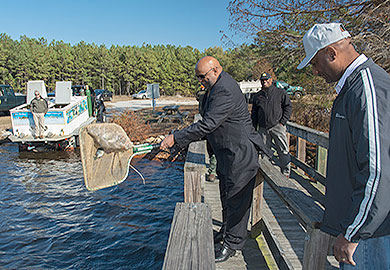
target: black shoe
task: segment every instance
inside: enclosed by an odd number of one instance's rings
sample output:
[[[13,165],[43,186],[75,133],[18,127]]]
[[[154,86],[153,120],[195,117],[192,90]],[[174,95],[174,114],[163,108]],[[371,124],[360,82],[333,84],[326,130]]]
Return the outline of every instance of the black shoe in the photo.
[[[222,249],[217,250],[216,254],[215,255],[215,262],[223,262],[227,260],[229,258],[235,255],[236,251],[235,250],[228,247],[224,244],[221,248]]]
[[[223,233],[224,232],[220,231],[216,233],[214,237],[214,243],[220,243],[223,239]]]

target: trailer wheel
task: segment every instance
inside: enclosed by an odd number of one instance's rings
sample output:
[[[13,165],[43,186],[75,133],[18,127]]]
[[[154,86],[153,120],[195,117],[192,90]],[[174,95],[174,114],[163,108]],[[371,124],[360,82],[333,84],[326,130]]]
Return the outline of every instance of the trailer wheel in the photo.
[[[295,98],[300,99],[302,97],[302,93],[300,92],[295,92],[294,95]]]
[[[27,145],[20,143],[18,143],[18,148],[19,152],[22,152],[27,150]]]

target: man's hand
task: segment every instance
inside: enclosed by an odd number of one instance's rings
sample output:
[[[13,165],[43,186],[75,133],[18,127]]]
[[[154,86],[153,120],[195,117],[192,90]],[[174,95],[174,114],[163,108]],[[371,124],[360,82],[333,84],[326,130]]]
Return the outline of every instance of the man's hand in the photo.
[[[174,138],[173,134],[168,135],[163,141],[162,141],[160,145],[160,149],[165,150],[168,148],[172,147],[173,146],[175,141],[174,142]]]
[[[333,249],[335,258],[339,262],[350,264],[355,266],[356,264],[353,259],[353,255],[358,245],[358,243],[354,243],[350,242],[341,234],[337,236]]]

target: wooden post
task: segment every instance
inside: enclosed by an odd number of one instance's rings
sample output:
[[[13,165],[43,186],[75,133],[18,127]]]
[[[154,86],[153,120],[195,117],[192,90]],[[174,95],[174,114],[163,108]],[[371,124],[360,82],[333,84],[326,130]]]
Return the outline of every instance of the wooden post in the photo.
[[[304,247],[303,270],[309,270],[313,269],[324,270],[326,265],[330,235],[323,232],[316,228],[308,228]]]
[[[186,157],[186,161],[184,165],[184,202],[201,202],[202,196],[202,187],[201,183],[204,183],[205,179],[206,169],[205,155],[206,151],[206,141],[196,141],[189,145]],[[198,113],[195,117],[194,122],[198,121],[201,117]]]
[[[319,173],[320,173],[324,176],[326,176],[327,162],[327,149],[317,145],[316,150],[316,168]]]
[[[184,167],[184,202],[201,202],[202,192],[201,186],[201,182],[205,180],[205,173],[198,170],[194,170],[193,168],[189,167]]]
[[[297,144],[297,157],[300,161],[305,162],[306,158],[306,140],[302,139],[303,138],[298,137]],[[302,174],[304,174],[304,171],[302,169],[298,168],[298,172]]]
[[[260,170],[257,173],[255,182],[255,186],[253,192],[253,199],[251,211],[252,211],[251,216],[252,217],[251,222],[251,237],[254,238],[261,234],[261,224],[260,222],[262,218],[262,210],[263,190],[264,178]]]
[[[202,269],[209,270],[216,270],[215,262],[211,212],[209,206],[203,203],[177,203],[176,206],[172,222],[162,270]]]
[[[205,180],[206,168],[205,163],[206,141],[198,141],[190,144],[187,152],[186,161],[184,167],[184,202],[201,202],[202,196],[202,184]]]

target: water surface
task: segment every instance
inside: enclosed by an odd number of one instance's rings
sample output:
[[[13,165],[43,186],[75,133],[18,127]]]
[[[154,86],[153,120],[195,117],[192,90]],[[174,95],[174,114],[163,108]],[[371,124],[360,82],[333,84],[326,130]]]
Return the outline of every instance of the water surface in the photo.
[[[183,200],[183,163],[168,163],[138,159],[133,160],[132,164],[141,171],[146,179],[146,185],[142,185],[141,178],[132,170],[127,180],[118,186],[93,192],[87,191],[84,186],[81,162],[78,153],[69,153],[59,152],[40,154],[18,152],[17,144],[1,144],[0,152],[0,268],[5,269],[161,269],[173,214],[175,203]]]

